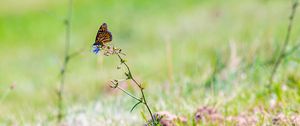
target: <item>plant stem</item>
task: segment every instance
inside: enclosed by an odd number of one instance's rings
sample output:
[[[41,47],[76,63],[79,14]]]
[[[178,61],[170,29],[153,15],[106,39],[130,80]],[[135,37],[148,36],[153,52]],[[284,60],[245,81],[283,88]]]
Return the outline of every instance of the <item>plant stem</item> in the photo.
[[[154,125],[155,123],[156,119],[155,121],[154,118],[150,108],[146,100],[146,99],[143,89],[144,91],[144,88],[140,88],[140,91],[142,95],[143,102],[146,107],[148,111],[151,116],[151,118]],[[132,79],[137,85],[141,85],[133,78]]]
[[[292,5],[292,10],[289,18],[289,22],[287,30],[287,32],[283,46],[280,52],[279,56],[276,61],[271,73],[271,75],[269,79],[269,85],[273,83],[273,80],[274,76],[276,73],[279,66],[282,61],[282,60],[285,56],[286,53],[285,53],[287,46],[289,43],[291,33],[293,22],[295,15],[298,4],[298,0],[294,0],[293,7]]]
[[[120,55],[119,53],[116,53],[118,57],[119,58],[121,63],[124,64],[128,71],[129,78],[127,79],[131,79],[139,88],[142,95],[142,99],[141,97],[143,103],[146,107],[150,115],[152,120],[152,124],[155,125],[156,125],[156,121],[153,116],[152,112],[146,100],[146,99],[143,89],[144,91],[144,89],[140,83],[138,83],[132,75],[132,73],[129,67],[125,61]]]
[[[129,93],[129,92],[118,86],[116,87],[119,89],[134,99],[138,101],[141,101],[141,99],[140,99]]]
[[[297,44],[291,49],[285,53],[283,57],[286,57],[292,54],[300,48],[300,43],[298,41],[298,44]]]
[[[71,29],[71,24],[72,10],[72,6],[73,0],[69,0],[67,18],[66,16],[65,24],[66,28],[65,26],[66,33],[65,40],[65,50],[63,66],[62,66],[60,74],[61,78],[60,82],[60,86],[57,93],[58,97],[58,106],[57,104],[58,109],[57,122],[61,122],[62,119],[64,115],[63,112],[64,107],[63,106],[63,101],[64,101],[63,97],[64,93],[65,79],[65,74],[70,57],[69,52],[70,45]]]

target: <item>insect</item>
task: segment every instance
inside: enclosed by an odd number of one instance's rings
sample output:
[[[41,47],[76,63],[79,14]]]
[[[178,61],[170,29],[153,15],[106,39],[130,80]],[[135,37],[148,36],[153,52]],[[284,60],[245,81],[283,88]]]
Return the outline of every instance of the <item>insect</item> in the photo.
[[[107,24],[105,23],[103,23],[100,27],[98,31],[96,36],[95,43],[93,45],[93,51],[96,55],[100,50],[100,48],[104,46],[104,44],[109,42],[112,41],[112,35],[110,31],[108,31]]]
[[[110,31],[108,31],[107,24],[105,23],[103,23],[100,27],[96,36],[95,43],[92,45],[96,46],[94,45],[102,47],[104,44],[109,42],[112,41],[112,35]]]

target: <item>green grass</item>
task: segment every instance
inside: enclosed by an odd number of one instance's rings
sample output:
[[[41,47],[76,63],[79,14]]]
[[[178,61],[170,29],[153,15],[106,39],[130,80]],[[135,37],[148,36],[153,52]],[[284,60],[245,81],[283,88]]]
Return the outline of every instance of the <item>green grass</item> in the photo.
[[[215,106],[222,114],[237,115],[257,107],[270,108],[269,102],[272,98],[268,96],[265,87],[271,70],[269,66],[260,65],[278,53],[278,48],[283,43],[291,7],[291,1],[277,0],[247,0],[243,1],[233,0],[222,1],[212,0],[188,0],[184,1],[176,0],[171,1],[165,0],[144,1],[134,0],[120,1],[116,0],[106,1],[87,0],[85,1],[75,1],[72,21],[71,44],[71,53],[85,47],[84,53],[70,61],[66,77],[66,107],[69,114],[65,119],[67,123],[75,118],[86,120],[90,124],[123,125],[139,125],[144,123],[139,111],[147,112],[140,106],[131,113],[129,112],[135,101],[121,93],[110,93],[106,91],[109,80],[119,78],[123,76],[115,67],[119,64],[117,57],[106,57],[92,54],[89,49],[94,40],[98,27],[102,22],[106,22],[114,37],[113,44],[123,49],[127,56],[128,64],[132,67],[133,73],[146,87],[146,96],[153,111],[168,111],[172,113],[189,117],[190,122],[194,113],[199,106]],[[15,123],[22,125],[27,124],[37,124],[54,125],[55,119],[57,97],[55,91],[59,84],[59,71],[62,64],[64,49],[65,28],[63,22],[66,16],[67,2],[56,1],[34,4],[38,1],[29,0],[21,2],[15,5],[6,0],[0,6],[0,72],[0,97],[8,91],[11,84],[17,85],[0,103],[0,124],[7,125]],[[287,115],[298,112],[300,99],[299,94],[300,83],[299,50],[284,60],[276,76],[276,81],[272,90],[277,96],[277,100],[282,105],[269,112],[274,115],[281,112]],[[291,38],[291,46],[299,43],[300,23],[299,13],[297,12]],[[225,68],[217,74],[213,85],[205,84],[213,72],[218,55]],[[250,63],[254,66],[247,69],[242,68]],[[171,48],[171,52],[167,53],[167,46]],[[286,85],[287,89],[283,90],[282,85]],[[214,95],[212,91],[211,87],[214,87]],[[133,88],[129,89],[134,93]],[[23,5],[27,7],[18,7]]]

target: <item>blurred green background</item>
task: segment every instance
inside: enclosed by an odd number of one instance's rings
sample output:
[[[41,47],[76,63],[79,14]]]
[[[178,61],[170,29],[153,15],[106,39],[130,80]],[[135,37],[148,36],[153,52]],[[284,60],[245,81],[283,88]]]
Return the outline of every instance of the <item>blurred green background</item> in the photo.
[[[269,102],[264,99],[264,88],[270,73],[270,67],[260,65],[275,56],[284,39],[292,2],[291,0],[228,0],[224,1],[216,0],[153,0],[149,1],[133,0],[74,0],[71,24],[71,40],[70,53],[83,49],[82,53],[70,60],[66,74],[65,105],[68,114],[64,120],[71,124],[75,119],[86,120],[91,124],[101,123],[107,125],[134,125],[143,123],[140,111],[145,111],[143,107],[139,107],[131,113],[129,111],[134,103],[129,97],[119,92],[112,92],[108,86],[110,80],[124,77],[122,71],[115,68],[119,65],[117,57],[113,56],[108,57],[91,53],[91,48],[100,25],[105,21],[113,35],[112,44],[124,50],[128,63],[132,68],[134,76],[145,85],[147,97],[150,105],[155,112],[165,110],[173,113],[190,117],[198,106],[207,105],[218,106],[222,112],[225,108],[229,113],[236,114],[259,105],[268,107]],[[55,121],[54,117],[57,112],[56,106],[57,102],[56,90],[59,85],[59,74],[64,58],[65,27],[64,23],[68,7],[68,1],[54,0],[1,0],[0,7],[0,124],[41,124],[50,125]],[[299,50],[292,55],[285,59],[276,76],[276,84],[280,85],[276,92],[276,100],[284,102],[283,110],[289,111],[298,110],[300,80]],[[300,16],[298,12],[295,19],[289,49],[299,41],[300,25]],[[223,66],[221,71],[217,73],[214,79],[210,79],[216,66]],[[128,90],[134,94],[135,87],[129,85]],[[287,85],[286,91],[280,88],[281,84]],[[250,64],[251,68],[243,68]],[[13,91],[9,88],[14,85]]]

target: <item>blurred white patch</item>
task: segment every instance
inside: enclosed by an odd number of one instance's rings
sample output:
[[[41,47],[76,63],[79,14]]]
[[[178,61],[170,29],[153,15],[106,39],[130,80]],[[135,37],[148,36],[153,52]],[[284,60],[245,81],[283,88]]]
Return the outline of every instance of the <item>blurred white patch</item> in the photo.
[[[286,84],[282,84],[281,88],[282,88],[283,91],[287,91],[288,89],[287,85]]]
[[[141,120],[138,114],[133,114],[134,112],[131,113],[127,108],[122,107],[122,103],[120,100],[120,103],[115,103],[115,107],[111,108],[106,106],[111,105],[111,104],[100,102],[94,103],[89,105],[81,106],[76,106],[70,109],[64,121],[62,126],[107,126],[118,125],[122,126],[127,125],[129,126],[135,124],[142,124]]]
[[[247,78],[247,74],[246,73],[242,73],[241,75],[241,79],[244,80]]]
[[[272,94],[272,97],[269,102],[271,108],[274,108],[276,106],[277,100],[277,96],[274,94]]]
[[[74,118],[74,119],[72,123],[74,126],[88,126],[89,125],[88,122],[87,116],[82,113],[78,115]]]
[[[237,52],[236,41],[235,43],[232,39],[230,42],[230,56],[229,65],[229,69],[231,72],[235,72],[237,69],[240,63],[240,59],[237,54]]]

